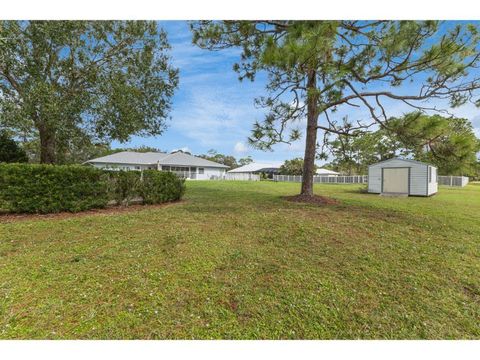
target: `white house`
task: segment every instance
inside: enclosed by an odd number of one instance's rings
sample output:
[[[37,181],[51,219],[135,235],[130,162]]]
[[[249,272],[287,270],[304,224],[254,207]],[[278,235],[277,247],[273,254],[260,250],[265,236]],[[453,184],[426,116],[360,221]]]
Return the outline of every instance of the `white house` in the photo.
[[[252,163],[233,169],[227,172],[228,179],[233,180],[258,180],[259,178],[258,174],[263,173],[270,175],[278,174],[280,168],[283,163],[281,162],[272,162],[268,163],[252,162]]]
[[[319,176],[336,176],[340,175],[340,173],[330,170],[322,168],[318,168],[316,171],[316,175]]]
[[[154,169],[164,171],[171,171],[190,179],[196,179],[203,180],[224,178],[228,166],[191,155],[180,151],[171,153],[149,152],[141,152],[125,151],[86,161],[86,163],[98,168],[110,170],[139,170]]]
[[[393,194],[415,196],[430,196],[437,193],[438,185],[437,168],[431,165],[417,161],[408,159],[393,158],[388,160],[377,163],[369,166],[368,171],[368,192],[372,193],[387,194]]]

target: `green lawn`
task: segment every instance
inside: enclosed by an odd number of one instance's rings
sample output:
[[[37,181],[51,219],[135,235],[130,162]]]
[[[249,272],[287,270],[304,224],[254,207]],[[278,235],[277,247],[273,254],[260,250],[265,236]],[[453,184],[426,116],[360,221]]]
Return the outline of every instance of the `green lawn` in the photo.
[[[78,338],[113,339],[188,338],[267,339],[304,338],[324,339],[337,338],[480,338],[480,185],[470,185],[463,189],[441,188],[439,194],[430,198],[386,198],[360,192],[356,185],[317,185],[316,193],[340,199],[341,205],[318,206],[286,202],[280,196],[298,193],[299,184],[262,182],[191,182],[187,184],[186,201],[161,208],[150,208],[119,214],[89,215],[64,219],[39,219],[0,223],[0,338]]]

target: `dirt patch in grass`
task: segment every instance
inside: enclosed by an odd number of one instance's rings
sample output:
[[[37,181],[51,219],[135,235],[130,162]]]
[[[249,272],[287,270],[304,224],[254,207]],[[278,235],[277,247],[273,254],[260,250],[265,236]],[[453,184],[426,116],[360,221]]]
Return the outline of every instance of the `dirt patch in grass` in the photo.
[[[78,217],[94,215],[110,215],[124,213],[134,212],[142,210],[162,208],[186,202],[184,199],[179,201],[169,202],[160,204],[148,205],[144,205],[138,204],[126,206],[111,206],[101,209],[93,209],[75,213],[69,212],[64,212],[49,214],[29,214],[7,213],[0,213],[0,222],[11,222],[31,220],[61,219],[78,218]]]
[[[323,196],[317,195],[310,196],[302,195],[296,195],[292,196],[284,196],[283,199],[293,202],[306,203],[317,205],[337,205],[341,203],[338,200],[331,198]]]

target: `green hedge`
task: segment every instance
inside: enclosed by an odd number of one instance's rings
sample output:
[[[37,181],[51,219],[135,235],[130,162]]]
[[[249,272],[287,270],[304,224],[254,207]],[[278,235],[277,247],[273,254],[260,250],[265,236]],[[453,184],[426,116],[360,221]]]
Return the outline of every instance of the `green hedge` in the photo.
[[[144,204],[154,204],[178,200],[183,196],[185,189],[185,181],[172,173],[147,170],[142,173],[134,171],[105,171],[86,166],[71,166],[24,164],[0,164],[0,209],[20,213],[52,213],[64,211],[76,212],[94,208],[104,208],[112,199],[118,204],[127,205],[135,198],[142,197]]]
[[[139,190],[139,195],[142,197],[145,204],[155,204],[179,200],[181,199],[185,191],[185,180],[180,178],[173,173],[167,172],[162,172],[154,170],[147,170],[143,172],[143,178]]]
[[[142,172],[132,171],[105,171],[108,178],[109,190],[108,188],[109,197],[114,200],[119,204],[128,205],[134,198],[142,198],[144,204],[155,204],[174,201],[181,199],[185,191],[185,180],[180,178],[173,173],[167,172],[162,172],[155,170],[146,170]]]
[[[63,166],[28,164],[0,164],[0,204],[9,211],[23,213],[53,213],[63,211],[76,212],[93,208],[100,208],[105,207],[108,201],[106,180],[102,171],[94,168],[82,166]]]
[[[128,206],[131,201],[135,198],[140,196],[141,177],[141,173],[136,171],[105,171],[105,175],[108,180],[108,192],[109,198],[116,201],[120,205],[124,205]]]

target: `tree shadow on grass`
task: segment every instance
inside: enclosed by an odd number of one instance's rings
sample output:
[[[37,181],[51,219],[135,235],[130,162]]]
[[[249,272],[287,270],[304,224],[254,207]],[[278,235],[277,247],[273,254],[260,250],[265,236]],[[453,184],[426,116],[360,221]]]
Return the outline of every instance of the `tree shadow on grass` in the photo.
[[[342,192],[350,194],[355,194],[372,195],[377,195],[379,194],[369,193],[367,188],[365,187],[357,187],[359,188],[344,189]]]
[[[373,207],[369,204],[352,204],[341,200],[337,203],[323,204],[296,202],[289,201],[284,198],[292,194],[279,192],[271,193],[242,188],[234,191],[230,189],[204,187],[195,189],[196,193],[188,198],[190,200],[183,210],[189,213],[213,216],[237,216],[241,218],[245,212],[262,214],[292,211],[292,216],[296,216],[299,211],[315,220],[320,220],[325,212],[334,213],[337,218],[350,218],[354,216],[368,220],[397,223],[407,222],[414,223],[418,220],[416,215],[399,210]],[[366,193],[355,189],[342,189],[342,193],[364,195],[369,199],[377,194]]]

